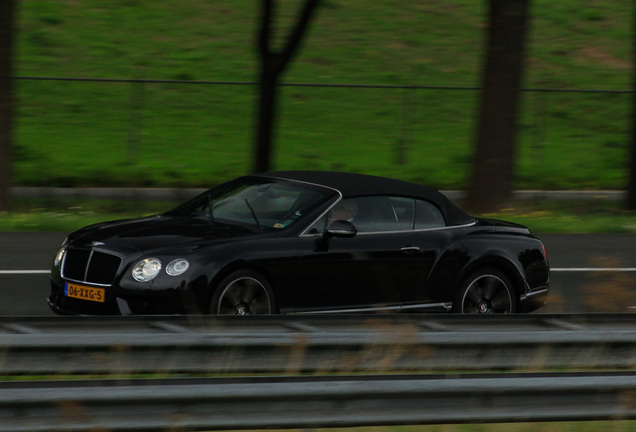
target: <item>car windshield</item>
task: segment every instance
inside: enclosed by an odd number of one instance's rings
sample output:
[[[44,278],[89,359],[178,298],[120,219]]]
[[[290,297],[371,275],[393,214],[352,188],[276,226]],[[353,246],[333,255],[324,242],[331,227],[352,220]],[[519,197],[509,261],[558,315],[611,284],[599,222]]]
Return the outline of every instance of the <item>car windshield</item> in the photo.
[[[272,231],[284,229],[294,223],[325,200],[333,193],[329,190],[290,182],[246,178],[224,184],[201,195],[174,210],[169,214],[190,217],[207,219],[215,222],[255,227],[259,229]]]

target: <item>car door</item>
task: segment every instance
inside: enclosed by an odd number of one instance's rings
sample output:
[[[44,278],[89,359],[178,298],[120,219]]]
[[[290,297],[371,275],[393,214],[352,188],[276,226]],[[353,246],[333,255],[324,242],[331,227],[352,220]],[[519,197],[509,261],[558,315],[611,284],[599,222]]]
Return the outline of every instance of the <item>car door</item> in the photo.
[[[422,285],[440,247],[414,230],[415,200],[411,198],[377,196],[346,199],[343,204],[354,209],[355,215],[349,219],[359,231],[355,236],[347,238],[321,236],[321,230],[329,223],[330,215],[326,215],[326,220],[317,222],[316,227],[300,238],[300,250],[297,265],[299,280],[290,300],[295,311],[320,311],[324,312],[349,311],[398,311],[404,302],[412,302],[416,293],[421,292]]]

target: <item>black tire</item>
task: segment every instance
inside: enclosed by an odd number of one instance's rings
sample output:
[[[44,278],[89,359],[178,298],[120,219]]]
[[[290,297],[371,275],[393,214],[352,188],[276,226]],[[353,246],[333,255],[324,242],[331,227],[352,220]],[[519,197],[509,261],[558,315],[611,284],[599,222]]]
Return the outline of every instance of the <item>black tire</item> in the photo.
[[[274,295],[269,283],[264,277],[255,271],[247,270],[241,270],[230,274],[220,282],[210,303],[210,313],[216,315],[240,315],[275,314],[275,306]]]
[[[466,314],[471,313],[487,314],[500,313],[515,313],[517,302],[515,291],[513,285],[508,277],[502,272],[493,268],[484,268],[473,273],[463,281],[457,293],[453,305],[453,312]]]

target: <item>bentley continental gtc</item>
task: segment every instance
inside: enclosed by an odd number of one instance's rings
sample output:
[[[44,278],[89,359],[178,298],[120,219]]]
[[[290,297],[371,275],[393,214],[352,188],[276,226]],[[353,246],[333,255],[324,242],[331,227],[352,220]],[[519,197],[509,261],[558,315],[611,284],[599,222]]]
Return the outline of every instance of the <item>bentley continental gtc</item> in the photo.
[[[499,313],[530,312],[544,305],[549,289],[549,264],[544,246],[524,225],[473,217],[462,211],[441,193],[427,187],[388,178],[340,172],[288,171],[244,176],[224,183],[165,213],[137,219],[112,221],[86,227],[69,235],[54,258],[48,302],[53,311],[60,314],[111,315],[150,314],[251,314],[416,312]]]

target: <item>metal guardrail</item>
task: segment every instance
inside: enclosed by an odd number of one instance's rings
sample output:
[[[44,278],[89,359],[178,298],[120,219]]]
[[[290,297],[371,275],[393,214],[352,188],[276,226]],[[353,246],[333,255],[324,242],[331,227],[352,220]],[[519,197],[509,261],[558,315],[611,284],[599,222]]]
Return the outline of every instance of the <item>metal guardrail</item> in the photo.
[[[76,317],[8,318],[0,319],[0,375],[110,374],[205,374],[219,376],[226,374],[369,373],[509,370],[524,371],[561,370],[634,370],[636,365],[636,315],[537,315],[498,316],[414,315],[319,317],[314,316],[224,317],[110,317],[98,318]]]
[[[0,383],[0,432],[56,432],[100,430],[119,431],[212,430],[278,428],[301,428],[477,422],[526,422],[575,420],[636,419],[635,391],[636,376],[605,374],[507,376],[507,374],[463,377],[428,376],[333,377],[329,378],[268,379],[187,380],[171,381],[153,380],[137,382],[101,381],[76,382]]]
[[[74,317],[0,318],[0,372],[5,375],[23,374],[36,375],[107,373],[120,378],[108,380],[0,381],[0,432],[217,430],[222,429],[303,428],[444,423],[636,419],[636,323],[633,315],[536,315],[486,316],[431,315],[248,317]],[[197,373],[213,374],[240,373],[243,378],[134,379],[136,373],[164,374]],[[524,371],[570,370],[578,370],[571,373],[529,373]],[[488,369],[509,371],[505,373],[484,372]]]

